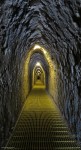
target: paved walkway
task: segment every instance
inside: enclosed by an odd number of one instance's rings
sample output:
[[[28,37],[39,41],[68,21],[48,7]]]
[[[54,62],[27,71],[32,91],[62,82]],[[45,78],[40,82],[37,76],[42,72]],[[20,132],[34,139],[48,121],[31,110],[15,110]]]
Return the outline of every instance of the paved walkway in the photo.
[[[43,86],[41,86],[41,88],[34,87],[26,101],[19,117],[14,130],[5,148],[7,150],[80,150],[80,149],[77,145],[76,141],[74,139],[70,134],[68,129],[57,107],[52,100],[45,90]]]

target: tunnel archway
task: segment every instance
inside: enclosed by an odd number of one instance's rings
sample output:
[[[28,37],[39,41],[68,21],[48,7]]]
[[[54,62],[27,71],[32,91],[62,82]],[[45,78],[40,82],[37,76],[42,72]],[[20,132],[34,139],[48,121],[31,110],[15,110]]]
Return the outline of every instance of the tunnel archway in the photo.
[[[45,73],[45,79],[46,89],[48,89],[48,80],[49,70],[49,66],[47,61],[45,60],[43,55],[42,54],[42,53],[35,52],[31,57],[30,59],[29,68],[29,80],[30,84],[29,82],[30,86],[30,91],[32,89],[32,85],[33,81],[32,72],[34,68],[37,63],[37,62],[41,62],[40,63]]]
[[[32,72],[32,77],[33,81],[32,84],[32,88],[36,86],[42,86],[46,87],[46,83],[45,79],[46,81],[45,76],[45,72],[40,62],[37,62],[34,67],[33,71]]]
[[[27,52],[25,56],[24,62],[23,65],[22,76],[21,81],[22,79],[22,86],[21,88],[22,92],[21,90],[22,96],[22,100],[23,102],[26,98],[30,90],[29,75],[29,66],[31,58],[33,54],[38,53],[42,54],[49,67],[48,83],[48,89],[47,89],[50,94],[54,99],[56,102],[58,98],[58,87],[57,89],[58,83],[58,77],[57,73],[56,69],[57,71],[57,65],[53,62],[55,61],[52,61],[50,53],[49,54],[48,50],[37,44],[35,45],[28,51]]]

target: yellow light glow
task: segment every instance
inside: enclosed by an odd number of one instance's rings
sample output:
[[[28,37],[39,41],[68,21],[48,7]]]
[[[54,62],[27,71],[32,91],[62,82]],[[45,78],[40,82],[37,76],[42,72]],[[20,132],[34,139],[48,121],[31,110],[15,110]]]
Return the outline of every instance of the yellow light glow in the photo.
[[[44,54],[46,55],[47,52],[45,52],[47,51],[43,49]]]
[[[44,52],[45,55],[47,52],[44,48],[36,44],[33,49],[35,50],[40,49]]]
[[[38,62],[37,61],[36,66],[41,66],[40,62]]]
[[[35,45],[34,48],[34,50],[42,48],[38,45]]]
[[[25,60],[24,62],[22,74],[22,99],[25,100],[28,94],[30,85],[29,80],[30,76],[29,75],[29,68],[30,60],[33,54],[38,53],[42,54],[44,58],[48,65],[49,69],[48,83],[48,87],[49,93],[53,96],[56,101],[57,101],[58,94],[57,87],[58,84],[56,83],[58,82],[57,79],[58,81],[57,71],[55,71],[55,68],[57,68],[57,66],[54,62],[53,60],[52,62],[51,56],[48,50],[41,46],[42,45],[35,44],[28,52],[27,50],[26,56],[24,60]],[[41,67],[41,63],[39,62],[37,62],[36,65],[36,67]],[[32,85],[33,87],[33,84]]]
[[[39,71],[38,69],[37,73],[41,73],[40,69]]]
[[[32,74],[32,78],[33,80],[32,84],[32,88],[34,88],[36,84],[39,85],[41,84],[41,86],[45,87],[44,88],[46,87],[45,78],[45,72],[40,62],[37,62],[34,67]],[[38,76],[40,76],[40,81],[42,82],[37,82],[39,81],[37,77]],[[38,83],[39,83],[40,84],[38,84]]]

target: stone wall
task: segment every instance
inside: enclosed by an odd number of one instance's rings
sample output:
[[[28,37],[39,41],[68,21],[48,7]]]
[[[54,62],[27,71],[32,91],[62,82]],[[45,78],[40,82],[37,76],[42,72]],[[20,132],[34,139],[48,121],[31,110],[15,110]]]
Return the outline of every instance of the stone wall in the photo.
[[[30,47],[36,43],[38,43],[42,45],[49,50],[52,60],[56,61],[58,65],[58,70],[59,80],[58,91],[59,95],[58,100],[58,104],[64,116],[65,117],[72,132],[75,133],[77,139],[81,142],[81,125],[80,127],[81,121],[81,82],[81,42],[81,4],[80,0],[44,0],[13,0],[4,0],[0,2],[0,29],[1,27],[0,34],[0,123],[0,136],[2,140],[0,140],[0,145],[4,145],[4,144],[12,129],[14,125],[17,118],[17,114],[20,112],[22,104],[20,93],[21,85],[21,77],[22,65],[24,57],[26,52]]]

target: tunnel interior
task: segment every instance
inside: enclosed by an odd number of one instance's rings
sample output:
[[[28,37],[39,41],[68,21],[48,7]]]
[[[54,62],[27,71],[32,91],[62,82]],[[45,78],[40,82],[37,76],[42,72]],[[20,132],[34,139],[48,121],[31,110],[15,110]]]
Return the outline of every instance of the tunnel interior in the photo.
[[[43,81],[43,86],[45,86],[46,91],[49,93],[53,100],[57,105],[66,121],[71,133],[76,136],[77,141],[81,144],[81,0],[60,0],[56,1],[52,0],[27,0],[29,1],[23,0],[16,0],[12,1],[8,0],[4,0],[0,2],[1,9],[0,18],[0,53],[0,115],[0,136],[1,138],[0,143],[0,147],[4,145],[13,131],[14,127],[22,108],[25,101],[29,95],[31,91],[34,86],[38,86],[40,82],[38,81]],[[40,63],[42,68],[36,66],[37,63]]]
[[[35,52],[31,57],[29,67],[29,72],[30,80],[29,78],[30,82],[30,89],[34,88],[33,87],[34,81],[34,72],[35,68],[38,68],[37,71],[38,69],[37,73],[38,71],[40,75],[42,70],[42,74],[44,71],[44,83],[47,88],[48,88],[48,76],[49,72],[48,65],[43,56],[41,53]],[[38,77],[40,77],[39,75]]]
[[[33,84],[32,82],[32,89],[33,87],[33,86],[38,85],[44,85],[44,87],[46,83],[45,82],[45,72],[43,68],[42,67],[40,62],[38,62],[34,65],[36,66],[33,68],[32,78],[33,82],[32,80]]]
[[[24,101],[29,93],[32,87],[32,85],[34,81],[36,77],[35,72],[37,71],[35,71],[37,67],[37,66],[42,69],[41,70],[42,75],[40,76],[41,78],[41,80],[50,94],[54,99],[56,102],[58,98],[58,87],[57,89],[58,83],[58,77],[57,73],[56,68],[57,67],[52,60],[50,54],[46,49],[39,45],[35,44],[28,52],[26,55],[26,58],[24,60],[22,72],[22,76],[21,80],[22,84],[21,90],[22,96],[21,94],[22,98],[22,101]],[[30,77],[30,81],[29,79]]]

